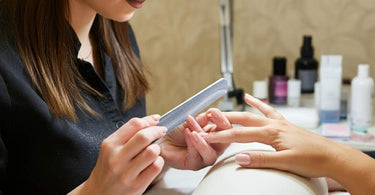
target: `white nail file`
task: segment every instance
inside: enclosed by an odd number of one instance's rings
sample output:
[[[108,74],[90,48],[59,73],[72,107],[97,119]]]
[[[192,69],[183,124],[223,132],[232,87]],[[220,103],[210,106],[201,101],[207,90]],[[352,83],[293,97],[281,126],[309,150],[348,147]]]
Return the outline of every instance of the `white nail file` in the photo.
[[[229,85],[227,79],[221,78],[209,86],[193,96],[184,102],[174,108],[162,116],[157,126],[164,126],[168,128],[167,133],[171,132],[171,131],[184,122],[185,122],[188,116],[194,116],[211,104],[223,96],[228,92]]]

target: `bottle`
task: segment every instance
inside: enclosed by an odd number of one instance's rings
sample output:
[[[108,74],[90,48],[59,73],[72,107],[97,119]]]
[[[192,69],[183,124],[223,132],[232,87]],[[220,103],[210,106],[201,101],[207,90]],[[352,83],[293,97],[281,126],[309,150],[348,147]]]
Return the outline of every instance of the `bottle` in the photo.
[[[253,97],[254,97],[266,103],[268,103],[268,85],[266,80],[261,80],[259,81],[254,81],[253,84]]]
[[[320,90],[319,94],[320,98],[319,105],[319,114],[321,123],[338,123],[340,120],[340,98],[341,94],[342,72],[342,56],[338,55],[324,55],[321,57],[320,78]]]
[[[303,46],[301,47],[300,54],[301,55],[299,59],[295,62],[295,78],[301,80],[301,92],[304,93],[314,93],[314,85],[317,80],[318,72],[318,63],[316,59],[314,59],[314,49],[312,45],[312,37],[306,34],[303,38]]]
[[[300,80],[292,79],[290,80],[288,80],[288,87],[287,85],[288,93],[287,102],[288,106],[293,107],[298,107],[300,106],[301,90],[301,82]]]
[[[318,111],[320,108],[320,83],[318,80],[316,83],[315,81],[314,88],[314,106]]]
[[[352,80],[351,95],[351,116],[350,114],[351,122],[351,129],[355,131],[366,133],[369,126],[371,126],[372,122],[373,96],[374,98],[374,81],[369,75],[369,65],[365,64],[360,64],[358,67],[358,75]]]
[[[350,88],[351,80],[346,78],[345,77],[342,81],[341,99],[340,102],[340,119],[346,120],[349,110],[349,104]]]
[[[285,105],[287,102],[287,84],[288,78],[286,75],[286,58],[284,57],[275,57],[273,60],[273,76],[270,77],[269,82],[269,99],[270,103],[280,105]]]

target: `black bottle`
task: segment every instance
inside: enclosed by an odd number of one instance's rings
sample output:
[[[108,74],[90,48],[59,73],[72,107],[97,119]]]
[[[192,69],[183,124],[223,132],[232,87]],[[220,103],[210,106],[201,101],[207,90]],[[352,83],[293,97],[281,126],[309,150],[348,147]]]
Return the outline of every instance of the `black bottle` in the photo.
[[[307,35],[306,34],[303,38],[303,45],[301,48],[301,57],[296,61],[295,66],[295,78],[301,80],[301,92],[304,93],[313,93],[314,91],[314,85],[317,80],[318,72],[318,63],[316,59],[314,59],[314,49],[312,45],[312,37]]]

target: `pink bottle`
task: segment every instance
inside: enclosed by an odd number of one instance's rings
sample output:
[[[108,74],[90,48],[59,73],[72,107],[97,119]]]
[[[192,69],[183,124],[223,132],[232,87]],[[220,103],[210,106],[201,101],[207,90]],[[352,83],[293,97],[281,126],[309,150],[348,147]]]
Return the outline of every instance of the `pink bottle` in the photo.
[[[287,103],[287,93],[288,95],[287,84],[288,78],[286,75],[286,58],[284,57],[275,57],[273,60],[273,76],[270,77],[269,82],[269,100],[271,104],[282,105],[288,104]]]

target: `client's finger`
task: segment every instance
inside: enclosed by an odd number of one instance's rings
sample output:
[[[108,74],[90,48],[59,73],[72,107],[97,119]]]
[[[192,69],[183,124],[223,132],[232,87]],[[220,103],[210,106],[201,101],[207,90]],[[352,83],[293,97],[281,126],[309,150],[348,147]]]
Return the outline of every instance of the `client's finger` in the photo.
[[[287,168],[284,166],[285,158],[282,152],[261,151],[247,151],[236,155],[236,163],[243,167],[256,168],[274,168],[282,170],[284,170]]]
[[[231,124],[239,124],[243,126],[256,126],[254,127],[264,126],[268,124],[268,119],[261,115],[248,112],[225,112],[224,114]]]
[[[270,145],[272,144],[273,140],[277,138],[272,131],[268,126],[264,126],[266,127],[238,127],[222,131],[214,132],[212,132],[208,134],[201,134],[208,143],[229,143],[234,142],[243,143],[254,142],[258,142]]]
[[[211,122],[215,123],[217,127],[216,130],[216,131],[225,130],[223,129],[228,129],[232,128],[232,126],[230,122],[227,118],[219,109],[213,108],[207,112],[207,115]]]
[[[188,116],[187,121],[186,119],[186,124],[187,128],[188,128],[193,131],[197,131],[199,133],[204,132],[200,125],[198,123],[192,116]]]
[[[200,114],[199,114],[194,117],[195,119],[201,127],[202,127],[206,126],[209,122],[209,120],[206,114],[207,113],[202,113]]]
[[[205,126],[204,125],[203,130],[205,132],[212,132],[216,130],[217,126],[214,124],[209,124]]]
[[[263,102],[258,99],[257,99],[252,96],[248,94],[246,94],[244,99],[246,103],[253,107],[257,109],[261,112],[267,117],[273,119],[283,119],[282,115],[277,112],[274,108]]]

